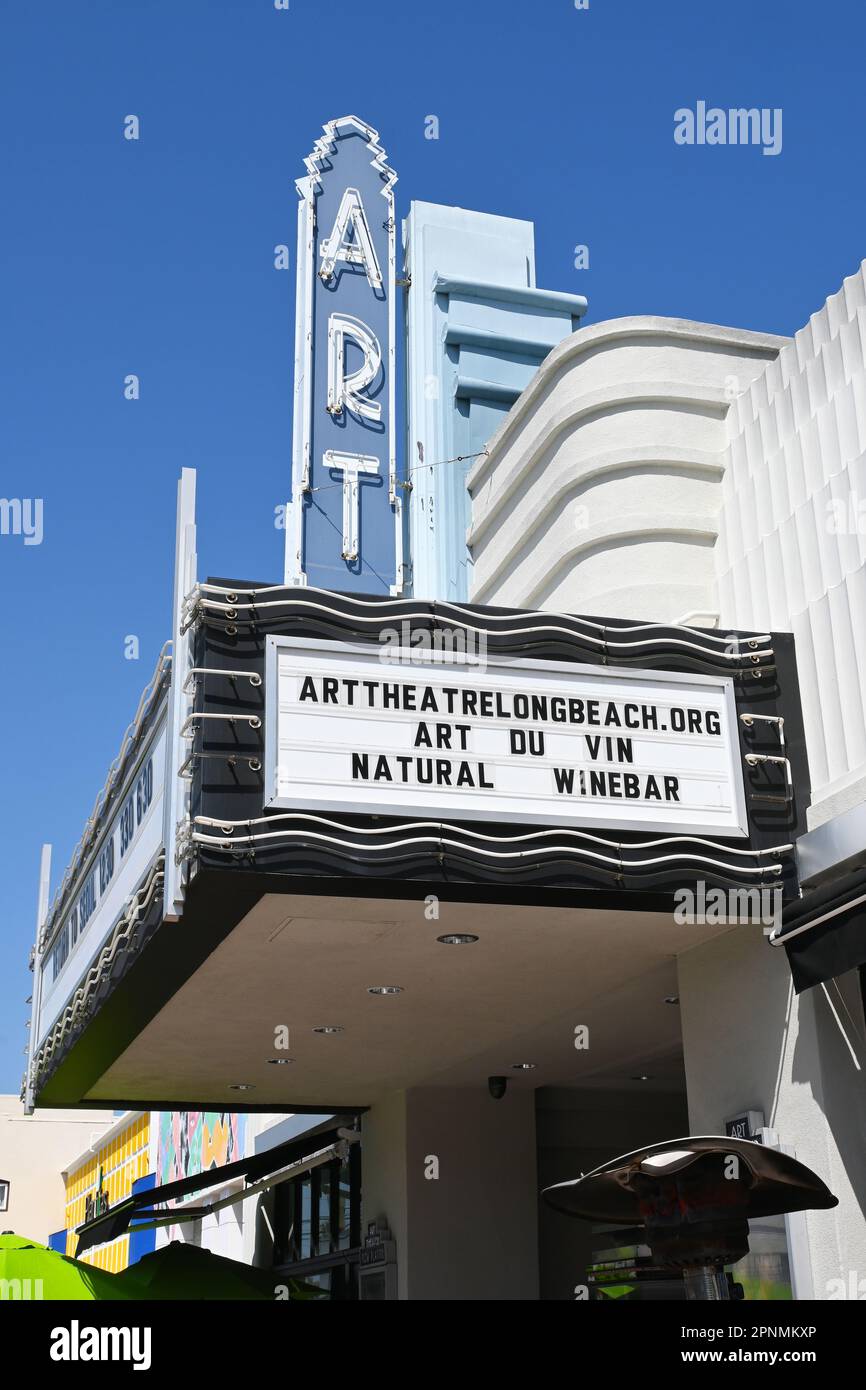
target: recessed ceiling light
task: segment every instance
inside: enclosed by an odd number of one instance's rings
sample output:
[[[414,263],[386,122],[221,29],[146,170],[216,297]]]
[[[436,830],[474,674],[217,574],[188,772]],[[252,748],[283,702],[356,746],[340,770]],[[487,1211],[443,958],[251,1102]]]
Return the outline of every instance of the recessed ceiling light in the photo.
[[[479,939],[478,936],[470,933],[452,933],[438,937],[437,942],[444,944],[450,944],[459,945],[476,943]]]
[[[249,1091],[256,1088],[253,1083],[238,1083],[229,1086],[229,1089],[236,1091]]]
[[[536,1070],[537,1064],[530,1062],[523,1062],[521,1063],[511,1064],[511,1069],[522,1071]]]
[[[318,1026],[313,1028],[312,1031],[317,1034],[328,1035],[342,1034],[345,1030],[343,1026],[335,1025],[331,1025],[327,1026]]]
[[[295,1059],[284,1057],[276,1057],[267,1059],[267,1065],[289,1065],[294,1063]]]
[[[664,1002],[667,1004],[674,1005],[679,1004],[679,996],[675,994],[664,997]]]
[[[388,995],[395,995],[403,992],[403,987],[394,985],[389,985],[385,986],[379,986],[369,987],[367,992],[372,995],[377,995],[381,996]]]
[[[654,1078],[649,1074],[644,1073],[632,1077],[631,1079],[635,1081],[644,1082],[648,1082]]]

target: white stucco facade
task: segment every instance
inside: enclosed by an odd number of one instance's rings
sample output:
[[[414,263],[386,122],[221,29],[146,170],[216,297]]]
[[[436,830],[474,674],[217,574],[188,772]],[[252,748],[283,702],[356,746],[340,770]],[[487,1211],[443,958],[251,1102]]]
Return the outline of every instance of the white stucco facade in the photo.
[[[850,846],[866,825],[866,277],[862,266],[793,339],[662,318],[630,318],[594,325],[565,339],[544,362],[469,476],[475,601],[696,626],[794,632],[811,780],[809,824],[832,832],[820,845],[826,879],[866,860],[866,836]],[[806,1214],[796,1255],[799,1296],[826,1299],[866,1282],[866,1026],[856,971],[795,995],[784,950],[771,949],[759,927],[722,927],[716,940],[683,949],[677,960],[690,1133],[720,1133],[727,1118],[748,1109],[760,1110],[781,1144],[819,1173],[840,1199],[837,1210]],[[846,812],[845,862],[833,868],[832,826]]]
[[[713,551],[718,534],[727,438],[725,422],[733,393],[765,370],[787,340],[778,337],[665,318],[637,317],[596,324],[565,339],[547,358],[468,477],[473,509],[469,541],[474,561],[473,601],[666,621],[718,612]]]
[[[97,1145],[115,1122],[111,1111],[90,1109],[62,1110],[39,1109],[27,1116],[19,1096],[0,1096],[0,1180],[9,1184],[7,1207],[0,1212],[0,1228],[45,1244],[51,1234],[64,1230],[66,1197],[63,1172],[81,1153]]]

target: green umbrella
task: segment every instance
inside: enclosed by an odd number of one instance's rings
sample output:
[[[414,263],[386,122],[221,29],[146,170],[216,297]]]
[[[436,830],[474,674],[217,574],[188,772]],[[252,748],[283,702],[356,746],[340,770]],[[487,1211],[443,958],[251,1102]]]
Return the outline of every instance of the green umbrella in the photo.
[[[41,1300],[60,1301],[127,1300],[135,1295],[124,1290],[115,1276],[66,1256],[43,1245],[11,1233],[0,1235],[0,1300]]]
[[[114,1277],[130,1298],[160,1300],[276,1300],[276,1288],[288,1286],[290,1299],[321,1296],[321,1290],[296,1280],[284,1279],[274,1271],[254,1267],[220,1256],[195,1245],[174,1241],[141,1259]]]

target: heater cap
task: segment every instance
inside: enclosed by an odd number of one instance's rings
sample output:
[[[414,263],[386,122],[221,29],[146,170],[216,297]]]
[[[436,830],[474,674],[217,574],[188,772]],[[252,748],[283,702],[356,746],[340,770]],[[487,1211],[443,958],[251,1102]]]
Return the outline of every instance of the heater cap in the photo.
[[[718,1177],[723,1167],[733,1155],[741,1161],[741,1174],[748,1187],[743,1215],[748,1219],[810,1209],[829,1209],[838,1205],[838,1200],[815,1173],[797,1160],[774,1149],[755,1142],[723,1136],[694,1136],[662,1142],[615,1158],[580,1178],[547,1187],[542,1194],[547,1204],[559,1212],[597,1222],[643,1224],[648,1181],[657,1178],[660,1183],[697,1165],[707,1172],[708,1182]]]

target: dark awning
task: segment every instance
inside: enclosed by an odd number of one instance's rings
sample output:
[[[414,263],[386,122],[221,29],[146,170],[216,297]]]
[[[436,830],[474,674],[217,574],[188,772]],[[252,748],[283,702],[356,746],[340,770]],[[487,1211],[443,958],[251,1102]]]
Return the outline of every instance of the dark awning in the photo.
[[[797,993],[866,964],[866,870],[845,874],[824,887],[811,892],[785,910],[781,929],[771,937],[772,944],[785,946]]]
[[[154,1213],[151,1209],[156,1206],[243,1177],[249,1184],[297,1163],[340,1140],[340,1129],[350,1125],[354,1117],[343,1114],[297,1138],[268,1150],[164,1185],[139,1192],[75,1228],[79,1238],[76,1257],[94,1246],[108,1242],[126,1233],[133,1221],[166,1216],[167,1212]],[[204,1214],[205,1209],[184,1206],[177,1214],[178,1218],[186,1219]]]

